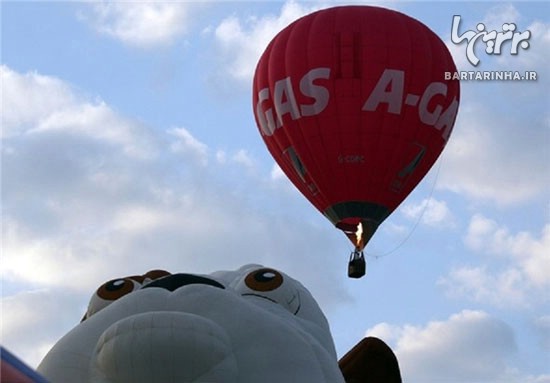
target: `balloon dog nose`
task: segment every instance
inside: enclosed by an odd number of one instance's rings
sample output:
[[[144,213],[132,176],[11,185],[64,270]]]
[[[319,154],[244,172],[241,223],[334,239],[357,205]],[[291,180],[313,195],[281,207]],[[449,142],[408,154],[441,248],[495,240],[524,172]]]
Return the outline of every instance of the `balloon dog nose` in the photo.
[[[179,288],[187,285],[194,284],[203,284],[212,286],[217,287],[222,289],[226,288],[221,284],[213,279],[197,275],[181,273],[178,273],[157,279],[149,283],[141,288],[147,288],[158,287],[163,288],[170,291],[174,291]]]

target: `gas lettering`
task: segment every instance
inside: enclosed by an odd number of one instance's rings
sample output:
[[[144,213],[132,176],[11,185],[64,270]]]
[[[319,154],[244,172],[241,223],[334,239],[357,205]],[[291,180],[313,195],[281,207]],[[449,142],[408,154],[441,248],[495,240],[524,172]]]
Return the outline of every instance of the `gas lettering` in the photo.
[[[395,114],[401,114],[404,85],[404,72],[399,70],[386,69],[381,76],[378,82],[363,106],[362,110],[367,111],[373,111],[377,109],[379,105],[384,103],[387,104],[387,112]]]
[[[448,103],[448,85],[443,82],[432,82],[428,84],[421,94],[406,93],[405,86],[405,71],[395,69],[385,69],[374,87],[363,104],[362,111],[373,112],[381,108],[391,114],[400,115],[405,107],[411,107],[416,109],[419,121],[440,131],[444,140],[448,140],[458,109],[458,100],[456,96]],[[256,116],[263,136],[272,136],[283,124],[283,118],[294,120],[304,117],[315,116],[321,113],[329,103],[331,96],[328,88],[315,82],[320,79],[329,79],[331,73],[330,68],[321,67],[312,69],[301,78],[296,89],[293,79],[289,76],[274,82],[272,90],[268,87],[261,89],[258,93],[258,100],[256,106]],[[302,100],[309,98],[311,102],[299,103],[295,94],[300,94]]]
[[[270,136],[274,134],[275,130],[283,125],[283,117],[288,114],[293,121],[303,116],[313,116],[322,112],[329,103],[330,95],[328,89],[320,85],[314,84],[317,79],[328,79],[330,75],[330,68],[314,68],[307,73],[300,79],[299,88],[301,94],[312,99],[311,103],[299,105],[296,99],[291,77],[287,77],[275,82],[273,88],[273,94],[271,99],[270,89],[266,87],[262,89],[258,92],[258,101],[256,107],[256,116],[259,123],[262,134],[266,136]]]
[[[440,82],[433,82],[428,84],[421,95],[411,94],[404,94],[405,72],[401,70],[386,69],[383,73],[362,107],[362,111],[376,111],[381,105],[386,104],[387,112],[398,115],[402,113],[403,105],[417,107],[419,119],[422,123],[442,131],[442,136],[446,142],[448,140],[458,109],[458,101],[456,96],[445,110],[441,103],[446,99],[448,89],[447,84]]]

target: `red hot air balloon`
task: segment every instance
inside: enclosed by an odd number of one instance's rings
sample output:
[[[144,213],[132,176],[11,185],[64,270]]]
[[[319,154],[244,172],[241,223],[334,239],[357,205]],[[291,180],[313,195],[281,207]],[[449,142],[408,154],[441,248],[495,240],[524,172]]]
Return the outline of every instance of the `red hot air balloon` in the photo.
[[[448,49],[439,37],[421,22],[399,12],[373,6],[341,6],[315,12],[295,21],[280,32],[270,43],[261,57],[256,69],[253,86],[253,105],[256,122],[266,146],[283,171],[308,200],[336,226],[346,234],[356,247],[356,259],[379,226],[416,186],[432,166],[447,143],[453,127],[459,104],[459,81],[445,79],[445,73],[457,71]]]

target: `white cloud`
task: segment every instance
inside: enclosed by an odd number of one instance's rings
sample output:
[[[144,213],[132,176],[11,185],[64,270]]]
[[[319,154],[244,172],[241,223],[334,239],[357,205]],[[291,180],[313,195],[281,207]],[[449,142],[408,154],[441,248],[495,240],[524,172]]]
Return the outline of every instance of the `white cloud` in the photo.
[[[128,233],[135,233],[144,234],[151,230],[154,230],[165,226],[169,227],[175,225],[177,219],[170,211],[166,211],[159,208],[151,207],[140,204],[135,206],[130,206],[119,209],[114,215],[112,225],[113,229],[117,231],[119,230]]]
[[[544,68],[550,59],[550,23],[535,21],[524,29],[531,31],[531,37],[529,41],[530,45],[529,49],[516,56],[506,55],[501,57],[509,62],[504,64],[519,64],[519,69],[528,70],[533,70],[533,68]],[[548,84],[548,78],[539,72],[539,81]],[[518,63],[513,59],[517,59]]]
[[[198,160],[201,165],[206,166],[208,162],[208,149],[207,145],[201,142],[193,136],[187,129],[181,127],[179,128],[174,128],[169,130],[168,133],[173,136],[177,138],[177,140],[171,144],[170,149],[175,153],[179,153],[188,154]]]
[[[516,234],[511,234],[506,227],[500,226],[494,221],[487,218],[481,215],[474,215],[471,220],[465,240],[465,243],[474,250],[509,258],[512,263],[523,273],[530,284],[540,287],[550,286],[550,281],[547,276],[550,275],[550,241],[550,225],[546,225],[542,230],[540,238],[535,238],[531,233],[525,232],[520,232]]]
[[[227,153],[225,150],[217,150],[215,154],[216,160],[218,164],[223,165],[238,165],[250,172],[254,172],[258,167],[258,162],[256,158],[252,155],[251,155],[249,151],[245,149],[239,149],[231,153]]]
[[[153,130],[117,114],[104,103],[98,105],[75,93],[61,80],[34,74],[25,76],[4,67],[9,76],[3,83],[9,88],[11,79],[25,80],[26,86],[22,90],[36,99],[59,98],[50,100],[52,107],[23,120],[13,110],[2,115],[11,122],[11,134],[3,138],[2,253],[1,271],[5,297],[21,309],[3,311],[3,323],[17,324],[17,329],[44,328],[43,338],[17,346],[17,336],[2,341],[26,360],[36,360],[46,349],[50,341],[73,326],[67,322],[54,335],[50,330],[60,313],[79,311],[87,304],[87,298],[100,283],[121,275],[140,274],[150,269],[161,268],[173,271],[206,272],[235,268],[247,263],[261,263],[289,271],[307,285],[322,305],[329,306],[347,297],[346,287],[335,282],[343,276],[336,264],[335,249],[325,240],[327,227],[318,227],[292,217],[301,217],[301,213],[291,209],[284,215],[271,213],[272,206],[291,206],[285,195],[272,190],[268,175],[242,171],[243,166],[254,166],[254,160],[246,150],[237,150],[231,155],[216,153],[194,137],[190,129]],[[29,288],[41,289],[41,294],[60,301],[44,307],[41,315],[31,316],[36,295],[25,297],[16,293]],[[76,111],[91,109],[93,118],[78,120]],[[111,126],[112,132],[99,132],[107,121],[124,122]],[[149,155],[136,156],[129,148],[136,147]],[[15,89],[9,96],[21,101],[24,97]],[[15,318],[21,310],[28,313]],[[328,282],[333,288],[325,289]]]
[[[214,34],[221,47],[224,56],[224,61],[229,62],[227,69],[232,77],[238,80],[249,81],[252,77],[257,63],[262,53],[275,35],[289,24],[298,18],[321,8],[321,6],[306,6],[293,1],[289,1],[282,6],[280,14],[276,16],[272,15],[266,16],[260,18],[252,17],[245,20],[241,20],[235,16],[231,16],[223,20],[215,29]]]
[[[516,33],[530,31],[529,48],[524,50],[520,48],[517,55],[510,54],[510,45],[503,45],[503,49],[501,55],[493,56],[497,65],[501,68],[505,68],[519,70],[534,70],[534,68],[544,68],[550,57],[550,24],[539,21],[535,21],[529,25],[522,24],[522,16],[518,10],[511,4],[501,4],[493,7],[489,10],[483,21],[486,26],[486,30],[490,31],[494,30],[501,31],[503,23],[514,23],[516,26]],[[541,80],[547,82],[547,79],[542,78]]]
[[[499,112],[491,103],[473,105],[477,101],[473,98],[465,97],[459,113],[459,119],[444,153],[442,171],[439,178],[438,187],[449,189],[455,192],[464,194],[472,198],[488,201],[501,205],[520,204],[547,193],[550,182],[550,171],[546,165],[547,154],[548,130],[541,116],[524,114],[520,111]]]
[[[248,152],[248,151],[244,149],[240,149],[233,155],[232,159],[234,162],[239,164],[250,170],[252,170],[255,166],[255,161]]]
[[[32,233],[30,229],[12,219],[4,217],[2,231],[3,242],[2,246],[3,256],[1,268],[3,282],[10,282],[16,281],[26,283],[32,286],[65,286],[77,291],[89,288],[95,281],[95,273],[101,269],[102,262],[100,256],[105,249],[104,244],[88,241],[79,244],[79,238],[60,234],[51,238],[42,238]],[[63,279],[59,274],[59,270],[63,270]]]
[[[451,296],[465,297],[475,301],[487,303],[500,307],[525,307],[547,302],[550,298],[546,292],[550,284],[548,277],[550,273],[550,225],[546,225],[542,230],[539,239],[528,232],[510,233],[508,229],[481,215],[475,215],[471,220],[465,239],[465,245],[474,251],[484,253],[491,256],[482,266],[461,266],[453,268],[447,276],[440,279],[439,284],[445,287]]]
[[[270,174],[272,180],[278,180],[283,179],[286,177],[284,173],[278,164],[274,163]]]
[[[476,302],[480,302],[493,305],[497,307],[511,308],[523,308],[531,304],[531,300],[527,294],[524,275],[517,270],[510,268],[498,271],[488,270],[487,267],[475,267],[466,266],[453,268],[446,277],[439,280],[438,284],[446,288],[450,297],[464,297]]]
[[[68,85],[53,77],[41,75],[33,72],[25,74],[18,73],[3,65],[1,69],[3,92],[3,111],[2,116],[3,136],[16,138],[23,134],[36,136],[45,135],[67,134],[74,138],[87,139],[120,147],[128,155],[144,158],[152,156],[156,154],[150,135],[136,122],[117,115],[113,110],[100,100],[91,101],[79,95]],[[7,148],[11,148],[8,143]]]
[[[280,167],[275,161],[271,167],[270,176],[271,185],[275,188],[280,192],[287,194],[296,196],[295,198],[302,200],[304,198],[298,190],[286,175]]]
[[[24,362],[35,368],[45,354],[64,333],[67,329],[79,322],[85,312],[87,301],[83,304],[82,299],[87,299],[88,295],[84,297],[67,292],[62,289],[51,291],[42,289],[24,292],[8,297],[2,297],[2,346],[7,346],[9,350],[19,357],[24,356]],[[47,324],[47,331],[44,330]]]
[[[489,81],[463,81],[461,85],[461,103],[456,125],[444,154],[444,170],[441,174],[439,186],[475,199],[500,205],[522,204],[549,194],[550,172],[547,165],[549,135],[548,98],[546,92],[548,86],[547,63],[550,58],[550,24],[536,21],[528,25],[522,24],[523,17],[514,5],[501,5],[492,6],[484,18],[476,20],[470,16],[462,19],[461,31],[474,30],[477,23],[483,22],[488,30],[501,30],[503,23],[516,23],[519,31],[531,30],[529,49],[522,50],[516,55],[509,54],[510,45],[505,43],[502,55],[487,55],[480,40],[476,49],[482,64],[475,68],[466,60],[466,43],[456,45],[449,41],[447,43],[459,70],[466,71],[480,70],[519,71],[537,71],[537,82]]]
[[[540,382],[547,381],[548,375],[532,376],[524,374],[516,367],[518,349],[512,327],[482,311],[464,310],[441,321],[431,321],[424,325],[402,325],[398,326],[385,323],[378,324],[366,331],[366,336],[376,336],[387,342],[393,349],[399,361],[403,380],[409,382],[495,382]]]
[[[519,11],[511,4],[499,4],[490,8],[482,21],[485,25],[487,30],[502,30],[502,25],[504,22],[509,23],[517,23],[520,16]]]
[[[101,1],[91,5],[92,14],[81,16],[88,21],[97,31],[112,37],[126,44],[142,47],[170,44],[178,37],[185,33],[189,20],[189,2],[179,2],[154,1],[146,2],[111,2]]]
[[[431,198],[433,199],[424,199],[419,203],[414,205],[410,203],[406,204],[400,211],[410,220],[420,220],[423,224],[434,227],[443,227],[452,226],[453,222],[453,216],[445,201],[441,201]]]
[[[75,102],[73,94],[67,85],[58,79],[33,72],[25,74],[20,74],[12,70],[3,64],[0,68],[0,72],[2,83],[2,113],[1,117],[2,125],[2,136],[7,137],[19,134],[28,129],[28,125],[42,120],[50,114],[52,110],[61,110]]]

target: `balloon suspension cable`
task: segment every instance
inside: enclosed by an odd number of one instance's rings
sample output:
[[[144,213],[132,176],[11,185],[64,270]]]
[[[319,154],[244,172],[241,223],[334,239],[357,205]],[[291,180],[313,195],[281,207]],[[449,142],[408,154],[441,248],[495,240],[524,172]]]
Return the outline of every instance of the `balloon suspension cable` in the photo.
[[[395,247],[388,251],[384,253],[378,254],[374,254],[366,252],[365,253],[366,256],[376,258],[376,259],[384,257],[391,254],[396,251],[404,245],[412,236],[425,214],[434,192],[440,172],[441,167],[443,162],[443,157],[444,153],[442,153],[439,158],[433,183],[428,196],[420,214],[416,221],[409,232]]]

